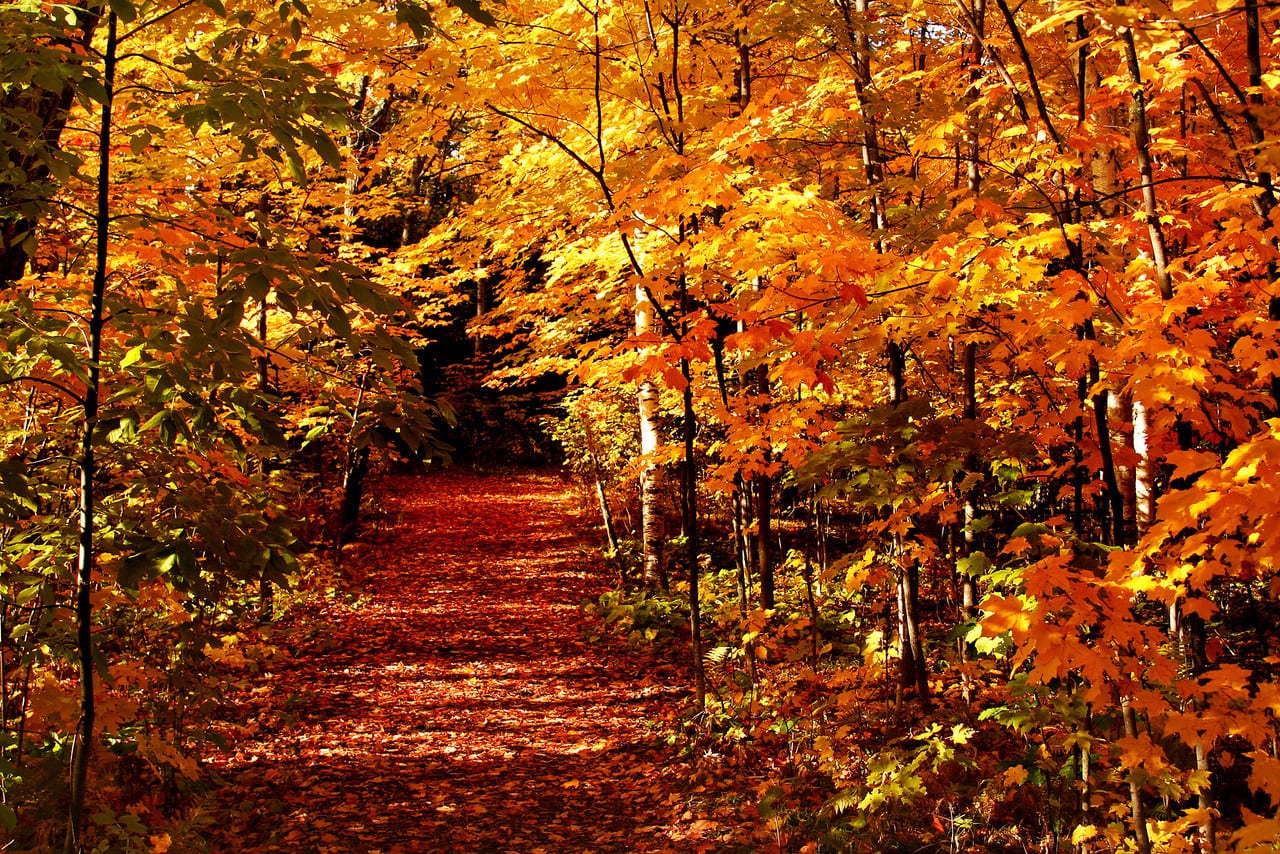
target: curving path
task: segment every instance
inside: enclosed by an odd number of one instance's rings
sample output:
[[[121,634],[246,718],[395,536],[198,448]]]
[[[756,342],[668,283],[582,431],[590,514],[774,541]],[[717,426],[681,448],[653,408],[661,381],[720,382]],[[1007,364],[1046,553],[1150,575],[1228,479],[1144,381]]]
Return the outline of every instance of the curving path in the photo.
[[[679,826],[685,772],[645,725],[679,702],[682,679],[673,668],[609,643],[589,643],[583,638],[591,623],[577,608],[607,583],[577,533],[584,526],[571,509],[578,503],[565,483],[549,475],[490,476],[451,472],[424,478],[392,478],[381,483],[393,522],[347,563],[358,598],[353,605],[330,603],[285,627],[272,643],[303,634],[283,663],[257,678],[242,700],[234,748],[210,763],[225,781],[205,835],[211,851],[282,852],[548,852],[644,852],[693,850]]]

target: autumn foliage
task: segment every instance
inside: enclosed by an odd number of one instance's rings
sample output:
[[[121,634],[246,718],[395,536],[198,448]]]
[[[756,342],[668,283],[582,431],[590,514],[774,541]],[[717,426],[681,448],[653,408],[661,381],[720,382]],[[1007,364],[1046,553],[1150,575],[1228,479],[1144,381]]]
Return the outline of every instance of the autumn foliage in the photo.
[[[691,644],[690,744],[743,763],[722,798],[747,798],[781,850],[1272,851],[1280,838],[1276,602],[1280,589],[1280,297],[1275,10],[1253,0],[1133,2],[630,0],[510,0],[502,4],[113,3],[81,9],[32,1],[3,9],[0,200],[2,602],[0,822],[76,808],[76,728],[104,762],[135,763],[173,784],[192,777],[207,673],[249,612],[271,610],[271,587],[300,578],[295,555],[355,536],[364,474],[382,458],[440,455],[456,407],[463,453],[546,452],[553,438],[592,491],[619,588],[592,609],[637,639]],[[95,722],[80,691],[97,671],[108,681]],[[754,849],[763,837],[726,829],[718,844]],[[113,812],[101,827],[129,836]]]

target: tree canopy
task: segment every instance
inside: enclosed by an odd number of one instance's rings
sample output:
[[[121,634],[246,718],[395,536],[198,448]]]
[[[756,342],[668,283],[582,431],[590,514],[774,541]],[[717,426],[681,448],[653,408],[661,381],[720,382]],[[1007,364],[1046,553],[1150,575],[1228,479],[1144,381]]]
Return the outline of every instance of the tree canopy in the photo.
[[[1280,240],[1274,172],[1279,138],[1276,10],[1255,0],[1030,1],[802,0],[507,0],[503,4],[121,0],[80,6],[24,0],[0,8],[0,647],[0,820],[23,845],[85,850],[107,838],[83,822],[91,762],[141,761],[164,779],[190,778],[216,665],[247,618],[272,616],[274,596],[357,535],[365,472],[391,461],[557,455],[594,487],[620,591],[593,607],[610,622],[690,642],[697,736],[764,752],[784,732],[794,763],[759,794],[777,812],[797,779],[823,796],[789,814],[818,850],[872,851],[945,838],[997,851],[1013,828],[1046,851],[1271,851],[1280,837],[1276,602],[1280,585]],[[19,829],[44,822],[70,812],[65,843]],[[962,815],[934,828],[918,813]]]

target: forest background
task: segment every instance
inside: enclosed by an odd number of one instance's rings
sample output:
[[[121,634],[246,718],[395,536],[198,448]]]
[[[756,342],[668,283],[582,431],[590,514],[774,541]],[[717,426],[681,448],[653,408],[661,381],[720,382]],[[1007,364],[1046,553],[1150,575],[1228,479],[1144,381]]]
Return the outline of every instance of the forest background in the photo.
[[[594,491],[619,588],[593,607],[637,640],[687,643],[693,689],[687,735],[763,772],[741,797],[821,850],[882,850],[929,842],[945,850],[1272,851],[1280,838],[1276,599],[1280,592],[1280,325],[1275,8],[1257,1],[809,0],[514,0],[498,5],[113,0],[79,6],[20,0],[0,8],[0,411],[0,794],[0,822],[24,845],[70,814],[65,850],[142,844],[148,823],[173,819],[173,804],[85,803],[90,778],[188,793],[236,633],[357,533],[366,473],[397,460],[561,454]]]

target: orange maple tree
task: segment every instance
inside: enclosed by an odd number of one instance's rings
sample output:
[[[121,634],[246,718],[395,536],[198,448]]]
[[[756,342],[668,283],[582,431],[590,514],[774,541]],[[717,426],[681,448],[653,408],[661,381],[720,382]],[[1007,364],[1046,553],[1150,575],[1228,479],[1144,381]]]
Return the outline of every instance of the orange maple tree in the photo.
[[[1275,161],[1274,10],[1258,3],[821,0],[792,4],[690,0],[515,0],[499,5],[205,4],[113,3],[75,12],[36,3],[4,10],[7,70],[0,117],[10,168],[0,180],[4,411],[2,715],[14,777],[89,754],[71,743],[131,743],[156,766],[181,762],[182,734],[134,726],[156,712],[126,704],[93,722],[94,629],[128,693],[199,669],[203,647],[164,662],[154,646],[113,648],[104,638],[139,620],[159,639],[198,627],[214,638],[294,573],[306,484],[329,481],[342,494],[338,538],[354,537],[372,447],[440,450],[452,406],[420,389],[486,378],[457,396],[473,447],[503,431],[475,415],[489,395],[540,401],[520,430],[542,419],[589,481],[623,590],[597,607],[640,639],[688,635],[698,737],[756,752],[763,767],[757,812],[798,847],[877,851],[910,841],[994,851],[1019,836],[1048,850],[1263,851],[1279,838],[1274,627],[1280,368]],[[449,363],[442,380],[416,357]]]

